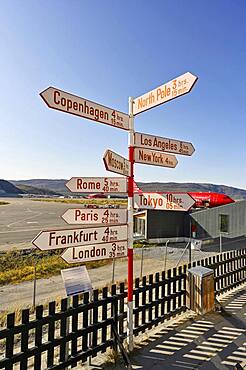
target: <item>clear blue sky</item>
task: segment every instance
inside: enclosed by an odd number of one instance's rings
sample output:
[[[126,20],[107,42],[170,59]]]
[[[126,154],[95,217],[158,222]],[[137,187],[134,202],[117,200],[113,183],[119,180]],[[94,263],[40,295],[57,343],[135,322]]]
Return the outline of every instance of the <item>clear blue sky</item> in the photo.
[[[110,0],[73,0],[69,1],[1,0],[0,5],[0,62],[1,78],[0,101],[0,179],[69,178],[73,176],[95,176],[114,175],[105,171],[102,159],[104,151],[108,148],[127,157],[127,133],[121,130],[50,109],[43,102],[38,94],[50,85],[127,113],[129,96],[136,97],[188,71],[200,77],[191,93],[136,116],[135,125],[137,131],[192,142],[197,151],[192,157],[178,156],[179,162],[175,170],[144,165],[136,165],[136,181],[149,181],[202,182],[229,185],[246,189],[245,163],[246,157],[246,43],[246,2],[242,0],[201,0],[164,0],[149,1],[133,0],[122,1]]]

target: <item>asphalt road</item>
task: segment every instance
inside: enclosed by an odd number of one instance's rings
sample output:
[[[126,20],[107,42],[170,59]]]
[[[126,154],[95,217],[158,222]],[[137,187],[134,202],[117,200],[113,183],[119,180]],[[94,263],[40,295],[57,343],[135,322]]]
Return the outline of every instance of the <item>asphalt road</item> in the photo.
[[[0,206],[0,250],[8,249],[9,246],[19,246],[29,248],[32,246],[31,241],[41,230],[53,228],[70,228],[61,217],[61,216],[68,208],[77,208],[79,204],[68,204],[52,202],[44,202],[34,201],[30,199],[16,198],[3,198],[3,200],[8,202],[11,204]]]

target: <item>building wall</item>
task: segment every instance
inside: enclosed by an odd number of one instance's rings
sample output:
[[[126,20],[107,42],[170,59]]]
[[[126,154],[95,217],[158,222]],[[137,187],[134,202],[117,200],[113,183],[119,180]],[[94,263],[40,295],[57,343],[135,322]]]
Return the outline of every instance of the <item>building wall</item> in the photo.
[[[220,215],[228,215],[228,233],[225,233],[226,237],[231,238],[241,236],[246,234],[246,200],[237,201],[237,202],[226,205],[208,209],[192,212],[190,215],[192,222],[192,224],[196,226],[196,238],[200,239],[209,238],[214,238],[219,237],[220,233]]]

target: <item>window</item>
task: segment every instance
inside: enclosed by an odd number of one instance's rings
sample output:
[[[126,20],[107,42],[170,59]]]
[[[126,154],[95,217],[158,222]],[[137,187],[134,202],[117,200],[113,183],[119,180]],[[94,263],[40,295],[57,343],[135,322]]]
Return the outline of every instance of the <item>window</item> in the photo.
[[[229,231],[229,215],[221,214],[219,216],[219,226],[220,232],[224,232],[228,233]]]

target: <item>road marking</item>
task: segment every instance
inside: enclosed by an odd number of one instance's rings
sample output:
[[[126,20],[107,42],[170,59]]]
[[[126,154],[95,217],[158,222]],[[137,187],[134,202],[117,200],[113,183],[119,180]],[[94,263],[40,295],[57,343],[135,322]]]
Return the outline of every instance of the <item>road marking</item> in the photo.
[[[36,215],[25,218],[18,221],[13,222],[7,225],[7,227],[11,227],[11,226],[22,222],[30,219],[35,218],[43,214],[43,212],[41,212]]]

